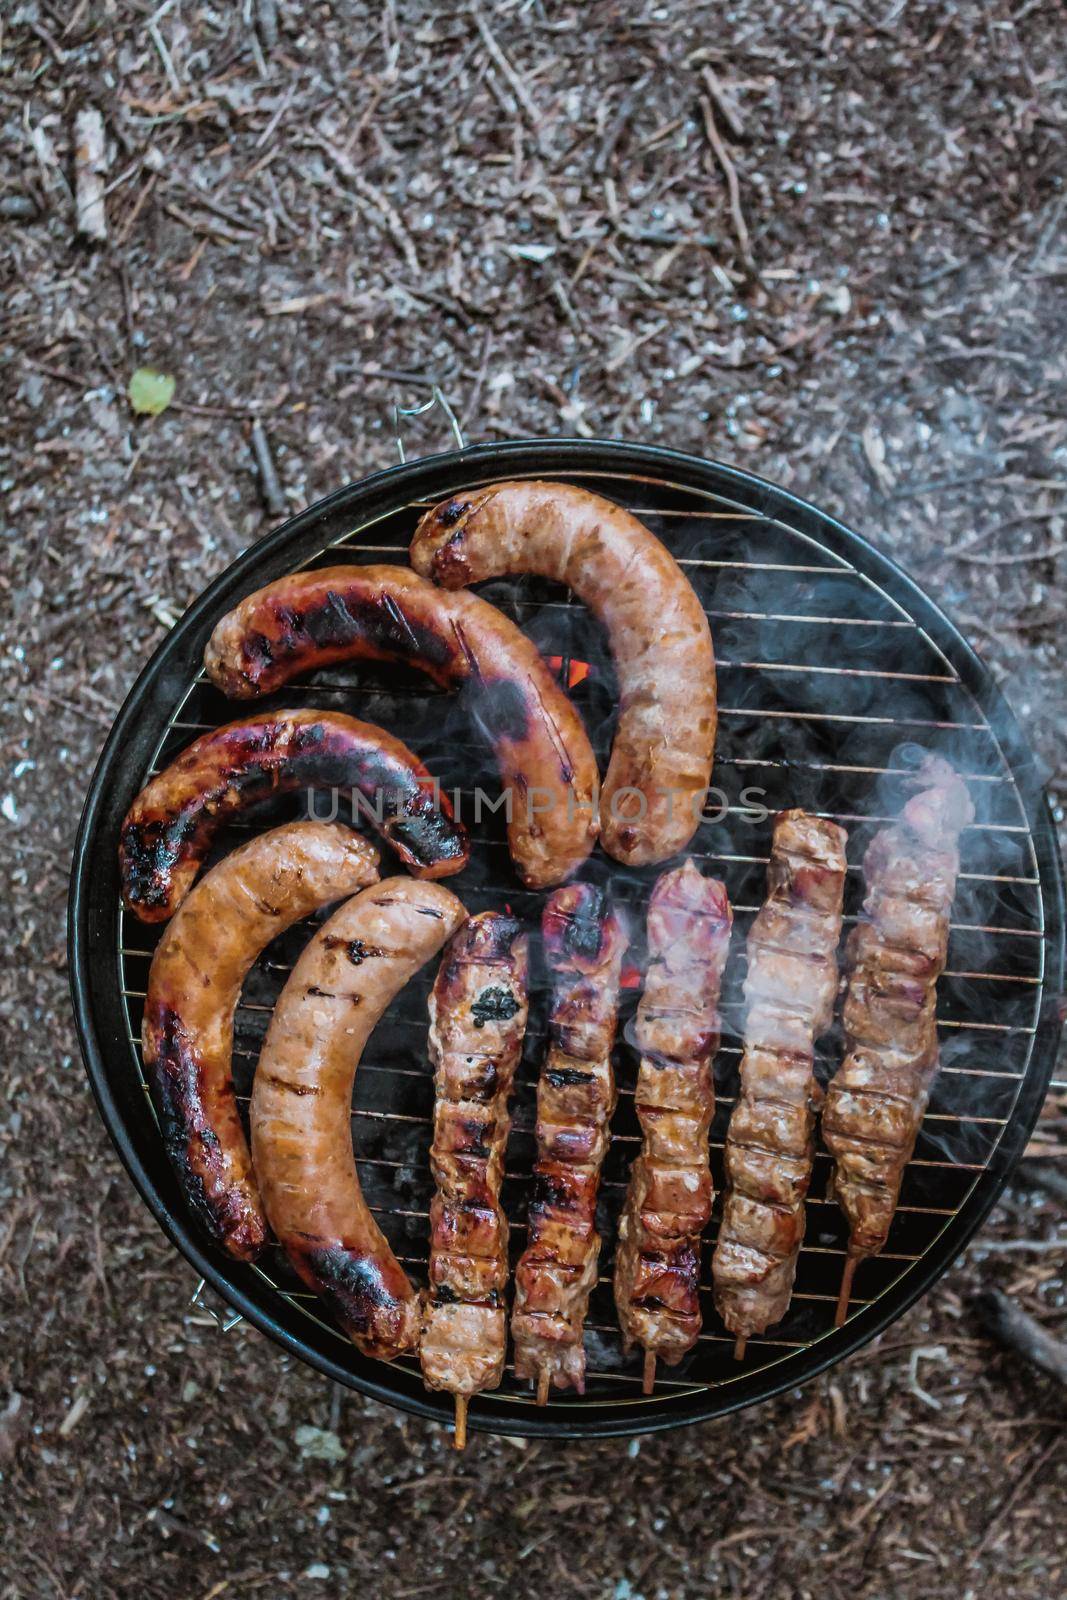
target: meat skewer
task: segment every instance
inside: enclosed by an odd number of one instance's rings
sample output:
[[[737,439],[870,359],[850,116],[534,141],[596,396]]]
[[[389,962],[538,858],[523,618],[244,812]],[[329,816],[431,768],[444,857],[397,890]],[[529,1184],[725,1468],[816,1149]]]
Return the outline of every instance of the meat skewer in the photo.
[[[514,917],[488,910],[472,917],[447,946],[430,999],[429,1052],[435,1072],[436,1097],[431,1165],[437,1189],[431,1205],[430,1286],[419,1352],[426,1386],[454,1393],[456,1410],[455,1447],[465,1448],[467,1407],[472,1394],[498,1386],[503,1375],[507,1337],[505,1299],[508,1276],[508,1225],[499,1199],[510,1120],[508,1102],[528,1020],[527,939]]]
[[[919,791],[908,800],[897,823],[878,831],[864,856],[865,894],[863,916],[849,938],[846,953],[848,981],[842,1016],[846,1046],[844,1061],[828,1089],[822,1124],[825,1142],[835,1161],[832,1188],[850,1224],[850,1238],[835,1320],[840,1327],[846,1318],[854,1274],[860,1261],[881,1251],[889,1235],[905,1168],[912,1155],[938,1065],[936,986],[947,959],[950,914],[959,871],[958,836],[974,819],[974,809],[965,783],[945,758],[927,754],[915,776]]]
[[[712,1060],[718,1047],[721,1023],[717,1007],[733,917],[724,884],[702,876],[691,860],[659,878],[651,898],[648,915],[649,966],[635,1021],[635,1037],[641,1056],[636,1091],[636,1108],[645,1141],[632,1167],[615,1260],[614,1293],[626,1352],[636,1343],[645,1350],[644,1393],[652,1393],[657,1358],[673,1366],[694,1346],[701,1327],[699,1300],[700,1237],[710,1218],[713,1194],[707,1139],[715,1104]]]
[[[549,1023],[549,1046],[540,1076],[537,1100],[537,1158],[528,1217],[528,1242],[516,1268],[516,1289],[512,1325],[516,1376],[535,1380],[538,1405],[546,1403],[551,1385],[584,1393],[585,1369],[583,1327],[591,1291],[596,1282],[600,1243],[595,1217],[601,1166],[609,1144],[609,1124],[616,1098],[611,1056],[617,1021],[617,999],[622,958],[628,941],[621,918],[606,906],[603,891],[588,883],[557,888],[546,904],[542,922],[545,956],[553,984]]]
[[[846,831],[829,821],[795,810],[781,813],[775,824],[769,865],[767,897],[752,926],[747,943],[746,1014],[739,1098],[730,1120],[725,1147],[726,1199],[712,1266],[716,1309],[736,1339],[735,1357],[742,1359],[747,1341],[782,1319],[788,1307],[805,1226],[804,1202],[813,1170],[815,1115],[821,1092],[814,1074],[814,1043],[831,1023],[838,980],[836,953],[841,935]]]

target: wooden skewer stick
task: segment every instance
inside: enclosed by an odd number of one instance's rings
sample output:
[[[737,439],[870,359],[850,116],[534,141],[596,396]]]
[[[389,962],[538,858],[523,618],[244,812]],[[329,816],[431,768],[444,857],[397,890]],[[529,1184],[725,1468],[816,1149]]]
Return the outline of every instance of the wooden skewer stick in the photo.
[[[643,1377],[643,1394],[652,1395],[654,1388],[657,1358],[653,1351],[645,1351]]]
[[[454,1448],[458,1451],[465,1450],[467,1439],[467,1424],[468,1396],[460,1394],[455,1394],[455,1415]]]
[[[747,1344],[747,1335],[739,1334],[736,1338],[733,1352],[735,1361],[742,1361],[745,1356]]]
[[[543,1406],[548,1402],[551,1375],[548,1367],[539,1367],[538,1372],[536,1394],[536,1405]]]
[[[851,1254],[846,1258],[835,1314],[835,1327],[839,1328],[844,1325],[847,1317],[852,1285],[854,1274],[860,1258]]]

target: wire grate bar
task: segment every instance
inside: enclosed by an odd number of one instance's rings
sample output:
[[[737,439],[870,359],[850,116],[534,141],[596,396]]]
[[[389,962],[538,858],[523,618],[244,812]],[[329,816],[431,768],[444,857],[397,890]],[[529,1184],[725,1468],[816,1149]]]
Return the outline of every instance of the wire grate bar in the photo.
[[[724,643],[719,668],[733,675],[720,712],[727,750],[717,764],[741,773],[775,773],[775,796],[803,785],[801,802],[820,816],[866,831],[889,823],[879,783],[909,776],[892,745],[913,738],[947,750],[987,805],[972,831],[967,864],[984,870],[961,872],[972,920],[952,923],[956,942],[941,1005],[958,1014],[939,1018],[947,1059],[940,1070],[946,1091],[924,1121],[930,1132],[898,1210],[890,1249],[865,1269],[855,1313],[864,1317],[924,1262],[993,1159],[1030,1068],[1045,983],[1041,878],[1014,772],[955,662],[896,597],[814,535],[731,499],[633,473],[631,495],[620,494],[618,474],[606,474],[605,491],[662,523]],[[422,1017],[389,1015],[387,1025],[399,1030],[396,1058],[364,1061],[358,1070],[372,1104],[353,1106],[354,1144],[370,1146],[357,1160],[374,1213],[388,1226],[402,1262],[425,1277],[428,1212],[421,1206],[433,1084],[418,1051]],[[656,1392],[680,1401],[745,1377],[746,1370],[787,1363],[831,1332],[836,1282],[845,1252],[839,1206],[821,1194],[808,1197],[809,1235],[800,1252],[794,1314],[776,1337],[750,1341],[748,1367],[733,1362],[732,1339],[710,1318],[683,1376],[657,1376]],[[552,1399],[560,1412],[655,1404],[640,1393],[642,1377],[616,1354],[620,1333],[610,1314],[610,1260],[595,1290],[588,1354],[589,1396]],[[367,555],[406,562],[413,507],[382,512],[368,542],[352,527],[305,563]],[[261,963],[248,1001],[239,1008],[238,1079],[247,1087],[259,1051],[255,1041],[291,966],[273,958]],[[225,707],[197,664],[190,665],[187,688],[163,734],[191,737],[247,713],[249,706]],[[144,1085],[136,1019],[145,996],[143,962],[152,960],[152,936],[124,938],[121,910],[119,932],[129,1044],[134,1067]],[[733,909],[740,918],[759,912],[752,883],[768,857],[728,849],[693,852],[694,858],[742,887]],[[267,1291],[306,1317],[310,1343],[347,1342],[310,1291],[289,1287],[279,1258],[280,1282],[259,1270]],[[633,1086],[623,1083],[617,1161],[602,1186],[613,1217],[625,1191],[625,1165],[641,1141],[632,1127]],[[723,1003],[727,1037],[720,1049],[718,1105],[725,1113],[735,1104],[742,1000]],[[381,692],[358,673],[341,669],[322,682],[290,685],[294,704],[314,704],[316,695]],[[521,1236],[531,1172],[525,1155],[506,1171],[505,1203],[513,1231]],[[580,638],[582,604],[572,596],[542,605],[552,637]],[[537,1069],[530,1051],[519,1076],[519,1150],[525,1150]],[[509,1365],[503,1386],[478,1404],[531,1406],[533,1397]],[[395,701],[430,706],[438,691],[404,681],[388,689]],[[501,862],[499,892],[515,898],[500,840],[474,840]],[[706,817],[706,825],[749,816],[751,809],[734,803]],[[817,1151],[815,1187],[821,1191],[831,1160]],[[655,504],[668,491],[689,496],[686,506]],[[648,890],[644,878],[619,891],[624,900]],[[837,1063],[833,1050],[816,1058],[824,1074]],[[740,946],[730,969],[735,980],[745,969]],[[407,1359],[396,1367],[417,1377],[418,1365]],[[990,914],[1010,917],[1004,926],[982,919]],[[723,1140],[708,1141],[720,1164]],[[521,601],[520,624],[536,602]]]

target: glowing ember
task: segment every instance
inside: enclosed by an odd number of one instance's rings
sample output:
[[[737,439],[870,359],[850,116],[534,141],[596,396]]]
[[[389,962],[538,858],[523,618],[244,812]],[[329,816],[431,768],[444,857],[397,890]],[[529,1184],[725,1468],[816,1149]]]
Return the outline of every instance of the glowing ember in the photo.
[[[570,658],[566,679],[566,686],[571,689],[590,676],[590,663]],[[562,672],[565,657],[558,655],[550,655],[545,658],[550,669],[558,675]]]

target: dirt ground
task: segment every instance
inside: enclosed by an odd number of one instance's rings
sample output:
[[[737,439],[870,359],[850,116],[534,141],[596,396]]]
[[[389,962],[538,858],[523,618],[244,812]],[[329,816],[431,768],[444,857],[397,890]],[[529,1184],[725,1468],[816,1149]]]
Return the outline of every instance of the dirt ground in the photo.
[[[997,1283],[1050,1328],[1064,1328],[1062,1199],[1021,1178],[962,1262],[882,1340],[807,1388],[737,1418],[660,1438],[579,1445],[478,1438],[460,1460],[442,1431],[333,1388],[244,1326],[225,1337],[188,1301],[195,1281],[136,1200],[92,1106],[69,1020],[63,922],[70,848],[89,770],[136,671],[201,587],[281,515],[393,459],[389,406],[444,384],[471,439],[581,433],[658,441],[741,464],[794,488],[882,543],[948,608],[994,668],[1038,749],[1054,801],[1064,797],[1065,550],[1065,13],[1056,0],[671,3],[329,4],[14,0],[2,25],[4,370],[0,831],[9,955],[0,969],[5,1071],[0,1085],[2,1597],[167,1600],[373,1592],[382,1596],[575,1593],[621,1600],[727,1595],[997,1597],[1048,1600],[1066,1591],[1064,1392],[983,1336],[973,1293]],[[74,119],[94,106],[104,116],[106,241],[75,233]],[[143,364],[175,376],[175,402],[159,418],[134,418],[124,392]],[[1038,1142],[1066,1175],[1063,1096],[1050,1100]],[[280,483],[268,496],[252,452],[252,422],[262,424]],[[413,450],[444,444],[436,422],[412,427]]]

